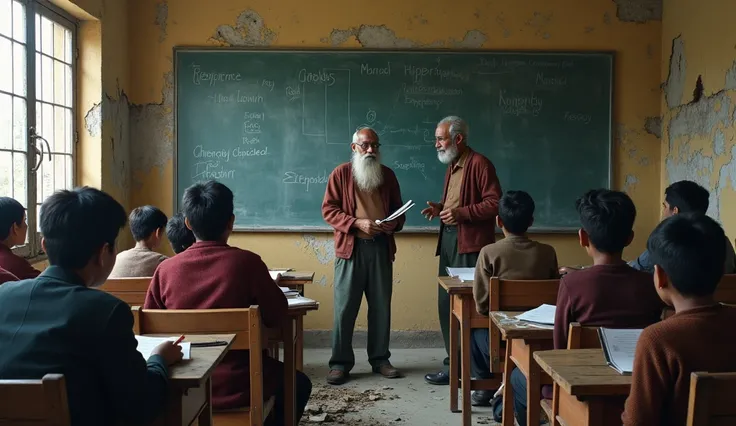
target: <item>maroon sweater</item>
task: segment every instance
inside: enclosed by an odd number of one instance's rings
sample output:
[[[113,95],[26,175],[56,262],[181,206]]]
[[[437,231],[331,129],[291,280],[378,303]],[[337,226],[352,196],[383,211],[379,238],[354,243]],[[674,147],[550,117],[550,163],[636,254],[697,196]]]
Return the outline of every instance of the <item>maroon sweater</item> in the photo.
[[[216,242],[196,242],[185,251],[162,262],[155,272],[145,300],[144,309],[208,309],[245,308],[259,304],[263,324],[268,327],[278,326],[286,318],[288,306],[285,296],[271,278],[268,269],[259,256],[251,252]],[[225,409],[249,406],[250,401],[249,380],[249,351],[230,351],[213,373],[212,396],[214,409]],[[274,368],[278,368],[276,361],[264,358],[263,386],[266,399],[272,396],[280,385],[280,378],[284,376]]]
[[[13,274],[4,269],[0,268],[0,284],[2,284],[6,282],[18,281],[19,279]]]
[[[502,190],[493,163],[483,155],[469,148],[468,156],[462,171],[463,175],[462,184],[460,190],[460,206],[457,210],[456,219],[458,226],[458,254],[479,252],[483,247],[495,241],[495,218],[498,213],[498,204],[502,194]],[[453,165],[449,165],[446,172],[442,199],[444,204]],[[441,237],[438,241],[436,255],[440,254]],[[441,222],[440,235],[444,226]]]
[[[356,208],[355,185],[353,177],[351,163],[343,163],[332,172],[329,178],[322,206],[322,213],[325,221],[334,228],[335,253],[337,258],[350,259],[353,252],[356,230],[351,228],[356,219],[355,214]],[[382,197],[385,217],[387,217],[403,205],[399,184],[394,172],[386,166],[382,166],[383,172],[383,183],[379,188]],[[406,219],[404,214],[388,224],[393,226],[392,232],[399,232],[403,227]],[[396,247],[393,233],[388,236],[392,261],[395,257]]]
[[[638,271],[624,263],[615,265],[597,265],[564,275],[561,280],[557,298],[554,331],[554,349],[566,349],[569,324],[577,321],[583,325],[616,328],[643,328],[660,320],[664,304],[658,296],[654,287],[652,275],[644,272]]]
[[[3,244],[0,244],[0,268],[4,269],[14,275],[20,280],[30,279],[38,276],[40,272],[31,266],[29,262],[23,258],[14,254],[11,249]]]

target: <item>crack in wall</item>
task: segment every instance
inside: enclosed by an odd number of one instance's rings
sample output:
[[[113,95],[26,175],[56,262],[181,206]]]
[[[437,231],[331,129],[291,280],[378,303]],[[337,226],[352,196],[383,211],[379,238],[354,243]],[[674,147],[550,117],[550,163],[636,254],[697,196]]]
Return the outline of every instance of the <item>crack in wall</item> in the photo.
[[[669,66],[669,70],[667,79],[664,85],[665,98],[667,105],[671,110],[681,104],[684,91],[687,64],[684,52],[684,42],[681,35],[673,39]]]

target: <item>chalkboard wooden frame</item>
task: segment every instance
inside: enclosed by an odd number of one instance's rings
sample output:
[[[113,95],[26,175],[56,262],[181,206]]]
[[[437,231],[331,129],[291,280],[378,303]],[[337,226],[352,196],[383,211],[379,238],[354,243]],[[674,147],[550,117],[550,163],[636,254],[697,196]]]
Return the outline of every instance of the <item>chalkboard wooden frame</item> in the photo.
[[[601,55],[610,57],[610,69],[609,94],[610,104],[608,146],[608,164],[606,188],[610,190],[613,186],[614,173],[613,168],[614,145],[613,132],[613,117],[615,106],[615,77],[616,55],[614,50],[545,50],[533,49],[501,50],[424,48],[416,49],[330,49],[310,48],[300,49],[281,47],[272,48],[246,47],[227,47],[182,45],[173,47],[173,146],[173,202],[174,212],[178,212],[180,202],[177,170],[178,164],[178,77],[177,56],[179,52],[211,52],[298,53],[332,53],[373,54],[394,53],[453,54],[462,55],[485,54],[540,54],[563,55]],[[235,226],[234,232],[275,233],[309,232],[320,233],[333,232],[333,228],[326,224],[322,226],[289,226],[279,227]],[[527,232],[534,234],[572,234],[578,232],[579,227],[543,227],[531,226]],[[436,219],[431,226],[407,226],[400,232],[405,233],[423,233],[438,234],[440,226]],[[424,209],[424,200],[414,200],[418,204],[414,208]],[[502,232],[497,227],[495,232]]]

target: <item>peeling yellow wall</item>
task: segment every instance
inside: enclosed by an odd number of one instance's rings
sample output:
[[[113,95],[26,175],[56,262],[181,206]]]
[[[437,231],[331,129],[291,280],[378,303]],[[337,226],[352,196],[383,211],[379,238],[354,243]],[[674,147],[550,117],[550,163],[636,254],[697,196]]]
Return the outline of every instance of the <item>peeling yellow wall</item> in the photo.
[[[662,154],[662,187],[678,180],[691,178],[711,190],[709,214],[720,220],[730,238],[736,237],[736,221],[732,219],[736,213],[736,149],[734,124],[736,120],[736,29],[731,21],[736,14],[736,3],[723,1],[668,0],[663,20],[662,41],[662,80],[666,82],[662,99],[663,123]],[[699,75],[703,84],[703,95],[701,101],[693,102],[693,95]]]
[[[614,121],[617,125],[615,156],[615,187],[628,189],[639,210],[634,244],[625,254],[631,258],[643,249],[647,235],[658,221],[660,184],[660,151],[658,138],[644,129],[648,118],[659,117],[661,24],[657,17],[639,16],[637,11],[617,10],[617,3],[610,0],[530,0],[474,1],[420,0],[406,1],[376,0],[368,8],[362,1],[322,2],[254,0],[246,2],[231,0],[217,1],[217,7],[204,7],[199,0],[133,0],[128,2],[128,59],[131,69],[127,93],[131,104],[131,159],[130,206],[152,203],[172,214],[173,163],[171,99],[172,46],[181,45],[266,45],[297,48],[384,47],[410,48],[414,46],[479,47],[486,49],[531,49],[612,50],[616,52]],[[306,328],[331,329],[333,261],[330,235],[262,234],[234,234],[230,243],[259,253],[270,266],[315,270],[315,284],[307,289],[307,294],[321,302],[320,311],[307,316]],[[437,330],[435,235],[399,235],[393,304],[393,328],[399,330]],[[542,235],[539,240],[555,245],[561,264],[577,264],[589,262],[573,235]],[[365,306],[356,326],[365,328]],[[649,120],[651,130],[658,120]]]

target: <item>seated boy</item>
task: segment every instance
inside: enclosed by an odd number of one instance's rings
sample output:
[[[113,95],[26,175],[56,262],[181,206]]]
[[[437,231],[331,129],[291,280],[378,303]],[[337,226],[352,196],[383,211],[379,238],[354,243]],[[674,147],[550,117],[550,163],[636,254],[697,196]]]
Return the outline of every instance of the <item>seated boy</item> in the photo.
[[[108,195],[96,189],[84,187],[70,191],[60,191],[50,196],[40,209],[40,228],[44,237],[42,243],[50,265],[38,278],[3,284],[0,289],[0,376],[4,379],[40,379],[47,373],[57,373],[65,376],[72,425],[93,426],[119,424],[148,424],[164,409],[167,400],[168,366],[182,358],[181,347],[170,341],[157,347],[147,362],[136,349],[137,343],[132,330],[133,316],[128,305],[115,297],[92,288],[104,283],[115,262],[115,241],[126,220],[124,208]]]
[[[155,251],[160,245],[167,222],[167,217],[161,210],[153,206],[147,205],[133,209],[129,216],[131,232],[136,242],[136,247],[123,251],[118,254],[115,265],[110,275],[111,278],[141,277],[151,277],[160,263],[164,261],[167,257]]]
[[[270,277],[269,270],[259,256],[252,252],[229,246],[227,242],[234,225],[234,213],[233,194],[228,187],[213,180],[186,188],[182,201],[182,208],[187,227],[192,230],[197,241],[184,251],[163,262],[155,272],[145,300],[144,308],[161,309],[202,309],[247,308],[253,305],[259,305],[263,323],[267,327],[279,326],[287,317],[288,303],[283,293]],[[247,351],[230,351],[213,373],[212,394],[213,408],[218,409],[229,409],[250,406],[249,373],[249,355]],[[266,420],[266,425],[283,425],[284,401],[283,379],[284,375],[284,364],[267,356],[264,350],[263,365],[264,400],[276,395],[275,407]],[[296,386],[297,420],[300,418],[311,393],[311,382],[305,374],[297,371]]]
[[[473,290],[477,311],[486,316],[489,312],[489,284],[491,277],[498,277],[502,279],[528,280],[557,278],[559,274],[555,249],[551,246],[530,240],[525,232],[533,224],[535,203],[529,194],[523,191],[507,191],[500,200],[496,222],[501,229],[505,238],[495,243],[485,246],[480,252],[475,271]],[[473,376],[477,378],[493,378],[490,370],[489,329],[473,329],[473,338],[471,344],[471,357]],[[488,405],[493,395],[493,390],[479,390],[472,393],[472,405]]]
[[[672,317],[648,327],[642,332],[636,348],[631,391],[627,400],[622,418],[624,425],[686,425],[691,372],[736,372],[736,308],[722,305],[714,301],[713,294],[723,274],[725,234],[719,224],[703,214],[679,214],[661,222],[650,236],[647,247],[654,265],[654,287],[663,301],[674,308],[676,313]]]
[[[2,268],[0,268],[0,284],[2,284],[6,282],[18,281],[18,278],[14,275],[6,270]]]
[[[664,201],[662,205],[662,215],[664,219],[677,214],[687,213],[706,214],[709,206],[709,191],[693,181],[684,180],[673,183],[666,188],[664,194]],[[736,256],[733,245],[727,237],[724,242],[725,253],[724,268],[724,274],[731,274],[736,273]],[[645,250],[640,256],[629,264],[636,269],[650,273],[654,273],[654,264],[651,258],[649,251]]]
[[[12,198],[8,197],[0,197],[0,267],[22,280],[37,277],[41,272],[32,267],[28,261],[12,252],[12,247],[25,244],[28,226],[26,222],[26,214],[25,209],[19,202]]]
[[[190,229],[186,227],[185,219],[183,214],[180,212],[170,218],[166,226],[166,235],[175,254],[179,254],[190,246],[195,243],[195,239],[194,235]]]
[[[622,259],[623,249],[632,242],[636,210],[633,201],[623,192],[601,189],[587,191],[576,203],[582,227],[579,231],[580,244],[593,260],[593,266],[566,274],[561,280],[557,298],[554,328],[554,349],[567,349],[567,336],[570,322],[578,322],[583,325],[619,328],[643,328],[660,320],[664,305],[653,288],[651,275],[634,269]],[[516,418],[520,426],[526,426],[526,377],[517,369],[510,375],[515,401]],[[552,398],[548,388],[542,390],[545,397]]]

